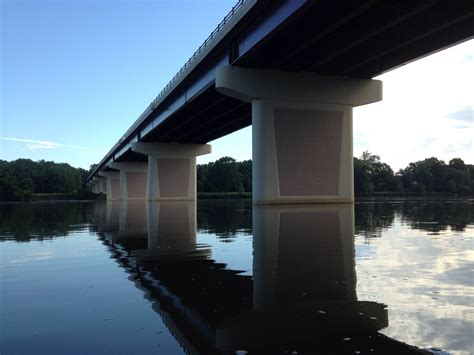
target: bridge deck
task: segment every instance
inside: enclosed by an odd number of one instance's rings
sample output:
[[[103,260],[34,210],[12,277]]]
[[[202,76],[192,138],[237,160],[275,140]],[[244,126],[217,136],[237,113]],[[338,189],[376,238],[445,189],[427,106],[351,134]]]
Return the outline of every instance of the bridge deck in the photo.
[[[147,158],[131,151],[131,143],[138,141],[153,142],[206,143],[245,127],[251,124],[250,105],[221,95],[214,88],[215,68],[222,65],[236,65],[246,67],[315,72],[320,74],[370,78],[424,56],[474,37],[474,2],[466,0],[401,1],[397,0],[336,2],[329,0],[316,1],[294,0],[271,1],[265,0],[241,0],[177,75],[106,155],[89,177],[90,179],[112,161],[143,161]]]

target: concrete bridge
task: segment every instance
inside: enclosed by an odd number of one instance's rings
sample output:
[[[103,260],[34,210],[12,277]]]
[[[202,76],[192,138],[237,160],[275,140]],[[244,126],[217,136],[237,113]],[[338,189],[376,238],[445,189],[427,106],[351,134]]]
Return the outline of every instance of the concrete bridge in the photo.
[[[263,0],[240,0],[170,82],[151,103],[106,155],[87,179],[94,191],[106,193],[108,199],[191,200],[196,199],[196,156],[211,152],[209,142],[252,124],[253,203],[353,202],[352,108],[382,100],[382,83],[371,78],[424,56],[469,39],[474,36],[474,2],[470,0],[357,1]]]

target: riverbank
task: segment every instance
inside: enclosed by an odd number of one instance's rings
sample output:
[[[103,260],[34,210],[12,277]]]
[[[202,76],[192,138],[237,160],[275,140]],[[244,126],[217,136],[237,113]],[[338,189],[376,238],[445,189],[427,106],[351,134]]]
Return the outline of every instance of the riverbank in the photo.
[[[212,199],[231,198],[251,198],[253,193],[249,192],[198,192],[197,195],[198,199]]]
[[[418,194],[403,194],[387,192],[380,192],[371,194],[355,196],[356,201],[376,200],[399,199],[411,199],[416,200],[446,198],[451,199],[466,199],[473,198],[473,195],[446,194],[438,193],[432,193],[420,195]],[[64,201],[95,201],[106,200],[106,194],[96,194],[89,192],[78,194],[59,193],[41,194],[33,194],[30,200],[4,201],[0,201],[1,202],[41,202]],[[204,199],[248,199],[252,198],[252,192],[200,192],[196,194],[199,200]]]
[[[74,201],[97,200],[105,200],[105,194],[95,194],[91,192],[85,192],[83,193],[59,193],[37,194],[33,194],[32,197],[31,202],[41,202],[62,201]]]

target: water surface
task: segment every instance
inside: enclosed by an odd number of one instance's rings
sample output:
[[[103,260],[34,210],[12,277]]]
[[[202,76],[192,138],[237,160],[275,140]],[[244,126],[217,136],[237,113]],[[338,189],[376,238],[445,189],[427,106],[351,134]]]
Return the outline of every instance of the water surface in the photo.
[[[194,203],[41,203],[0,205],[0,354],[104,354],[257,353],[377,353],[388,354],[444,353],[467,354],[473,350],[473,278],[474,200],[391,200],[361,201],[353,205],[252,207],[248,200],[211,200]]]

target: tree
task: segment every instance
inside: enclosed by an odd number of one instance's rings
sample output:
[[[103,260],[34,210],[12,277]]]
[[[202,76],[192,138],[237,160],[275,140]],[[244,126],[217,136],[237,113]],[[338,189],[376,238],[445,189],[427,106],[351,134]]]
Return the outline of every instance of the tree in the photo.
[[[86,189],[85,183],[87,174],[86,170],[79,168],[75,168],[65,163],[57,163],[42,160],[35,162],[29,159],[19,159],[10,162],[4,161],[0,161],[0,200],[26,200],[31,198],[34,193],[69,193],[74,194],[83,193]]]
[[[450,193],[455,193],[457,192],[457,188],[456,184],[453,179],[450,179],[446,184],[446,191]]]
[[[372,192],[396,191],[397,187],[397,182],[394,176],[394,172],[387,163],[381,163],[380,156],[372,154],[368,151],[364,151],[360,159],[354,158],[354,178],[355,194],[366,194]]]
[[[240,162],[235,161],[235,159],[228,157],[223,157],[215,161],[205,164],[201,164],[197,166],[197,188],[198,192],[248,192],[252,191],[252,161],[248,160]]]
[[[237,163],[238,167],[239,175],[240,173],[242,188],[243,186],[243,191],[247,192],[251,192],[252,190],[252,160],[246,160],[239,163]]]
[[[354,158],[354,191],[355,195],[361,195],[370,193],[372,191],[370,179],[369,174],[362,159]]]
[[[444,162],[433,157],[431,158],[409,164],[406,168],[400,171],[400,174],[406,191],[419,192],[420,188],[416,185],[422,183],[427,192],[439,192],[444,191],[445,183],[446,183],[447,167]]]
[[[455,170],[464,171],[466,166],[463,160],[459,158],[454,158],[450,160],[448,164],[449,164],[449,167],[455,169]]]
[[[426,194],[426,188],[424,184],[420,182],[419,182],[414,185],[415,187],[414,189],[417,195],[422,195]]]

